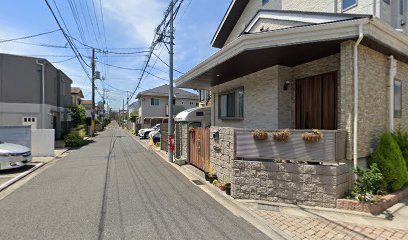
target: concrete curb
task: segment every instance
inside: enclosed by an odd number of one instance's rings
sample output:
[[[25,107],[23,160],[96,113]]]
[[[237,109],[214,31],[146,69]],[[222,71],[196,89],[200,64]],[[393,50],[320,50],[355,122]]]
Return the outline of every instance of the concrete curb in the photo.
[[[167,155],[160,151],[149,147],[146,143],[139,140],[133,135],[128,133],[134,140],[142,145],[145,149],[154,151],[162,160],[168,164],[173,167],[186,177],[190,181],[194,180],[199,179],[205,184],[200,186],[196,185],[198,187],[219,203],[226,208],[235,215],[242,218],[259,230],[272,239],[292,239],[289,235],[275,227],[267,224],[261,217],[255,214],[231,197],[221,192],[211,184],[206,181],[192,171],[188,169],[167,161]]]
[[[35,171],[41,167],[45,165],[45,163],[41,162],[34,167],[27,171],[22,173],[10,180],[1,185],[0,186],[0,192],[12,185],[23,178]]]

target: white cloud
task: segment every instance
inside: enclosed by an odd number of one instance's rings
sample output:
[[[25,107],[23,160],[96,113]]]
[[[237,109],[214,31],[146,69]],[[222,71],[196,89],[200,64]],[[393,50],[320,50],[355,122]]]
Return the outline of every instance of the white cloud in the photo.
[[[136,41],[136,42],[145,46],[149,46],[154,36],[154,30],[160,22],[163,16],[166,6],[161,0],[123,0],[119,1],[113,0],[108,1],[102,1],[103,8],[106,10],[105,15],[109,18],[115,21],[115,23],[119,25],[118,27],[122,28],[127,36]]]

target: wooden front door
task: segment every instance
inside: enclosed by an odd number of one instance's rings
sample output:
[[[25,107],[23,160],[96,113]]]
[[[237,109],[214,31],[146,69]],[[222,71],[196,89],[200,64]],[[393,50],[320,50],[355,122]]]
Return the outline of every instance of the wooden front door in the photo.
[[[296,81],[296,129],[321,129],[332,130],[336,129],[336,105],[337,93],[336,89],[337,83],[337,72],[334,72],[305,78]]]
[[[209,128],[196,128],[189,130],[189,158],[188,160],[189,164],[193,165],[200,169],[204,171],[209,171],[208,167],[210,162],[210,149],[209,144],[210,140],[209,135]]]

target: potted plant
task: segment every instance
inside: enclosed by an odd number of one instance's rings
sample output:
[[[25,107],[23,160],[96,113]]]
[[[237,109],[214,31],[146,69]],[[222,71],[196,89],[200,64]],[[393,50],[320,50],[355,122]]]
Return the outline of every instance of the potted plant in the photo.
[[[291,136],[290,130],[288,129],[284,129],[286,130],[277,131],[273,132],[272,135],[273,139],[276,141],[281,142],[288,141]]]
[[[205,180],[208,181],[209,181],[210,177],[209,178],[209,173],[207,172],[205,172]]]
[[[225,191],[225,183],[219,182],[218,184],[218,188],[222,191]]]
[[[312,143],[320,141],[323,137],[323,134],[317,129],[312,129],[312,131],[310,132],[306,132],[302,134],[302,139],[306,142],[312,142]]]
[[[256,140],[266,140],[268,137],[267,131],[266,133],[264,130],[259,129],[255,129],[253,133],[253,138]]]

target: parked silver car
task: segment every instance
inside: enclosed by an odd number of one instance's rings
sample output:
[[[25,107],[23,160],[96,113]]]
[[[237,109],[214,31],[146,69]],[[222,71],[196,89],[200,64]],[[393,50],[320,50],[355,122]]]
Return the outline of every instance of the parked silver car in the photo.
[[[16,168],[24,166],[27,163],[32,161],[32,158],[30,149],[24,146],[19,145],[10,143],[7,143],[0,141],[0,170],[2,170]]]

